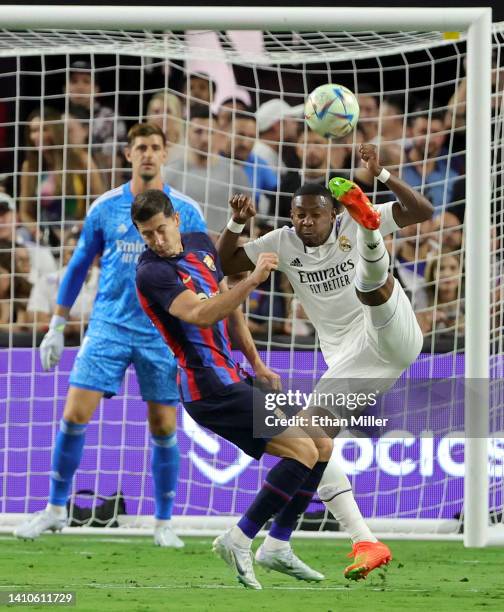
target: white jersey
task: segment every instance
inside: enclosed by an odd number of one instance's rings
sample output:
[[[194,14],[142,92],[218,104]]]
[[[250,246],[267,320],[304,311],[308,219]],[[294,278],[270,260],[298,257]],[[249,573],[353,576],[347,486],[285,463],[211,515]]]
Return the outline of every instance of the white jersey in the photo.
[[[278,254],[279,260],[278,270],[286,274],[308,317],[317,331],[321,348],[326,362],[347,335],[354,329],[360,329],[364,325],[362,305],[357,296],[354,284],[355,271],[359,255],[356,248],[357,225],[346,210],[336,218],[333,230],[325,243],[317,247],[306,247],[292,228],[285,227],[273,231],[260,238],[244,245],[245,252],[252,262],[256,263],[260,252],[273,252]],[[380,232],[384,236],[395,231],[399,228],[393,218],[392,209],[394,202],[389,202],[377,207],[381,214]]]

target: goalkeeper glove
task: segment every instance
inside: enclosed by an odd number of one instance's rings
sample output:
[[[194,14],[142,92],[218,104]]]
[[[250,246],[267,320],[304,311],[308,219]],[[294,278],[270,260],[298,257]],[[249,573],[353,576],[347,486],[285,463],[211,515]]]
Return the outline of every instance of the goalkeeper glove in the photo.
[[[40,358],[43,369],[46,371],[55,366],[59,361],[64,348],[64,336],[63,334],[66,323],[66,318],[57,315],[53,315],[50,322],[49,330],[45,335],[40,345]]]

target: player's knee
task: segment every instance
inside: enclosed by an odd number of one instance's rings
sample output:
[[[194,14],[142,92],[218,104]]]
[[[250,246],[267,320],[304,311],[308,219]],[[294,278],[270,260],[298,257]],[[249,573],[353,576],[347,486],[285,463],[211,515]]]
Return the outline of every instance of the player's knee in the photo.
[[[176,428],[176,412],[175,408],[156,404],[149,404],[148,417],[150,433],[156,436],[166,436],[175,432]]]
[[[333,449],[333,440],[325,437],[315,439],[315,444],[318,451],[318,461],[323,462],[329,462]]]
[[[313,440],[306,438],[303,438],[295,440],[296,446],[295,445],[296,456],[295,458],[301,463],[311,468],[318,462],[319,458],[319,452]]]

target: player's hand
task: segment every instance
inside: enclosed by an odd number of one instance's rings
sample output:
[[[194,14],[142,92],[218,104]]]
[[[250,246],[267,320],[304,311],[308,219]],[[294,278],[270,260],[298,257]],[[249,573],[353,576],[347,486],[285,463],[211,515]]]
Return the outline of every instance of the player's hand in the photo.
[[[374,176],[378,176],[383,168],[378,164],[377,146],[370,144],[361,144],[359,147],[359,153],[361,158],[365,165],[370,171]]]
[[[261,253],[258,258],[256,266],[254,270],[251,274],[249,278],[253,280],[258,286],[269,278],[270,273],[278,268],[278,255],[275,253]]]
[[[256,210],[252,200],[249,196],[242,194],[236,194],[230,199],[229,203],[233,212],[232,219],[237,223],[243,224],[256,215]]]
[[[64,348],[64,337],[63,330],[52,328],[45,335],[40,345],[40,358],[43,369],[47,371],[55,366],[59,361]]]
[[[282,391],[282,385],[280,375],[268,368],[265,364],[261,362],[261,363],[254,368],[255,373],[257,382],[262,390],[263,389],[274,391]]]

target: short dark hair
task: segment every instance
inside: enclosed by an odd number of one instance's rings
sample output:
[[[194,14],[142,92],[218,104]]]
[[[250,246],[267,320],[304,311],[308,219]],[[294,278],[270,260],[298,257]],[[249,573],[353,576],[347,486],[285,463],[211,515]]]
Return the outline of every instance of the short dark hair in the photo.
[[[324,185],[317,183],[307,182],[299,187],[293,195],[292,198],[293,199],[299,196],[310,195],[317,196],[321,196],[330,202],[333,208],[337,207],[337,203],[331,193]]]
[[[170,199],[162,190],[154,189],[148,189],[135,197],[131,207],[131,218],[136,227],[138,222],[144,222],[161,212],[168,218],[175,214],[175,210]]]
[[[131,146],[134,142],[137,137],[147,137],[155,135],[162,137],[163,145],[166,146],[167,142],[166,136],[162,129],[157,125],[153,123],[145,122],[147,123],[138,123],[134,125],[129,129],[127,139],[128,137],[128,145]]]
[[[439,108],[439,104],[437,104],[435,100],[431,107],[429,100],[425,99],[417,102],[413,107],[413,112],[409,116],[410,124],[414,123],[416,119],[428,117],[430,115],[431,120],[438,120],[443,122],[445,117],[446,111]]]
[[[192,104],[189,108],[188,116],[188,120],[191,121],[195,119],[215,119],[215,117],[211,110],[209,106],[204,104]]]

